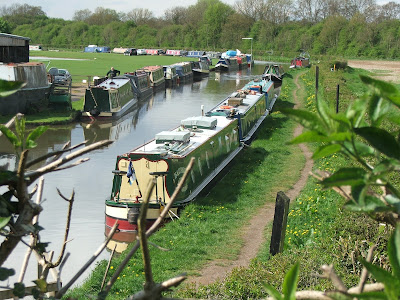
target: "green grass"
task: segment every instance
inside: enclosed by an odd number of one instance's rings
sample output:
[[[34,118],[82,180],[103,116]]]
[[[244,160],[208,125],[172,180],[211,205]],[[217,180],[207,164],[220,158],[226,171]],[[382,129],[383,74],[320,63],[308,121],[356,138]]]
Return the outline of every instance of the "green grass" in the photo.
[[[297,147],[285,145],[291,138],[296,124],[280,113],[276,112],[271,114],[265,121],[260,130],[255,141],[238,156],[226,175],[220,180],[207,196],[201,198],[186,207],[179,221],[170,222],[155,235],[150,240],[158,245],[171,249],[167,252],[163,252],[157,249],[151,248],[152,265],[155,281],[160,282],[183,272],[195,275],[208,261],[219,258],[236,259],[242,244],[240,237],[242,233],[242,228],[265,202],[275,203],[276,193],[281,190],[288,190],[298,178],[305,159],[296,155]],[[144,279],[142,262],[139,253],[132,260],[113,288],[109,299],[122,299],[142,289]],[[70,296],[77,297],[81,295],[96,294],[100,285],[106,263],[102,262],[96,269],[94,273],[82,287],[71,292]],[[294,106],[283,91],[282,100],[278,101],[277,106]],[[118,265],[122,257],[112,261],[113,269]]]
[[[39,61],[45,63],[47,67],[47,70],[52,67],[68,69],[71,74],[73,81],[73,85],[94,76],[104,77],[112,66],[121,72],[121,74],[128,72],[133,72],[137,69],[151,65],[169,65],[177,62],[195,60],[195,58],[167,56],[154,56],[150,55],[136,56],[126,56],[122,54],[108,53],[90,53],[66,51],[55,52],[51,51],[42,51],[40,52],[30,53],[31,56],[42,57],[80,59],[78,60],[52,60],[44,58],[39,60],[31,59],[31,61]]]
[[[267,293],[263,288],[263,283],[268,283],[281,290],[284,276],[296,261],[300,261],[300,269],[298,290],[312,289],[319,290],[334,289],[330,281],[316,278],[313,274],[320,273],[320,267],[324,264],[333,264],[337,273],[342,279],[346,286],[352,286],[358,283],[358,278],[361,271],[361,266],[356,257],[365,256],[371,244],[378,242],[377,258],[384,255],[388,233],[380,229],[377,223],[362,214],[351,213],[343,209],[344,200],[338,194],[331,190],[323,190],[316,180],[310,177],[306,186],[298,197],[291,202],[284,248],[284,252],[271,257],[269,251],[270,227],[265,230],[266,242],[257,257],[248,268],[237,268],[224,281],[197,288],[191,287],[178,293],[180,297],[191,298],[224,299],[258,299],[267,297]],[[353,84],[354,80],[358,80],[358,71],[352,70],[349,74],[337,72],[331,77],[326,70],[322,69],[322,92],[320,96],[329,94],[330,88],[345,76],[348,80],[342,82],[343,92],[343,107],[347,107],[354,97],[353,93],[363,93],[366,88],[358,83]],[[303,93],[304,105],[308,110],[315,110],[314,100],[315,84],[315,70],[311,69],[306,73],[302,74],[302,87],[298,93]],[[332,172],[349,163],[340,156],[335,155],[314,162],[314,170],[322,170]],[[312,150],[316,145],[308,145]]]

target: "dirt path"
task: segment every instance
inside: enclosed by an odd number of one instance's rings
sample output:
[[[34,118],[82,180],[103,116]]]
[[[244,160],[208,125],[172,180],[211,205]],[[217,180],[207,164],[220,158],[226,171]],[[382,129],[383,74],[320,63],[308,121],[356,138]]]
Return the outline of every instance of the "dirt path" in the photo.
[[[373,76],[374,78],[394,83],[400,83],[400,61],[387,61],[365,60],[348,60],[348,66],[354,68],[358,68],[367,70],[373,72]]]
[[[274,215],[274,203],[266,203],[250,221],[248,225],[244,227],[242,237],[243,241],[243,245],[237,260],[233,260],[221,259],[212,261],[200,271],[201,276],[188,278],[187,283],[194,283],[197,285],[203,285],[212,283],[218,280],[224,279],[235,267],[245,267],[249,265],[251,259],[255,258],[261,246],[265,240],[263,233],[266,226],[273,221]],[[313,165],[311,158],[312,153],[308,149],[306,145],[301,144],[300,148],[306,158],[306,162],[301,174],[300,178],[286,194],[291,199],[295,199],[303,188],[307,180],[309,172],[311,172]],[[296,93],[300,86],[298,82],[299,75],[296,75],[295,82],[297,89],[293,91],[293,96],[295,104],[295,108],[299,106],[299,100]],[[303,128],[299,125],[294,129],[294,136],[299,135]]]

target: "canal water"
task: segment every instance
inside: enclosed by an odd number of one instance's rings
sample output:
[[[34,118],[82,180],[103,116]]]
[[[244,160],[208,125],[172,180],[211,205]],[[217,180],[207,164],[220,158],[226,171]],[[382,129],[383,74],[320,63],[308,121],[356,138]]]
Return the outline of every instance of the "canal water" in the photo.
[[[39,223],[44,229],[40,235],[41,241],[50,243],[47,249],[54,251],[54,262],[59,255],[64,235],[68,204],[58,196],[56,187],[68,198],[75,190],[75,200],[73,208],[67,251],[70,255],[61,273],[61,279],[65,285],[75,274],[92,256],[105,239],[105,199],[110,196],[114,168],[117,155],[127,152],[137,146],[153,138],[158,132],[174,128],[180,124],[180,120],[201,114],[201,105],[206,112],[230,94],[244,86],[249,81],[260,76],[264,69],[265,65],[257,64],[251,69],[222,74],[211,72],[209,77],[201,81],[184,84],[159,92],[148,99],[142,100],[137,108],[119,120],[111,122],[76,123],[60,126],[53,126],[38,139],[38,146],[30,151],[31,159],[61,149],[63,145],[69,141],[74,145],[86,140],[90,144],[101,140],[108,139],[114,141],[111,145],[83,156],[88,157],[88,161],[76,167],[53,173],[45,176],[43,197],[43,210],[39,218]],[[0,137],[0,168],[14,170],[16,161],[12,148],[4,137]],[[16,272],[13,282],[19,275],[23,258],[25,254],[27,247],[21,244],[2,267],[13,268]],[[32,280],[37,278],[36,258],[32,254],[25,281],[25,285],[30,285]],[[108,259],[110,255],[110,250],[104,250],[98,259]],[[76,283],[81,283],[84,279],[95,266],[94,263],[90,268]],[[50,273],[49,280],[53,278]],[[24,240],[29,242],[28,237]]]

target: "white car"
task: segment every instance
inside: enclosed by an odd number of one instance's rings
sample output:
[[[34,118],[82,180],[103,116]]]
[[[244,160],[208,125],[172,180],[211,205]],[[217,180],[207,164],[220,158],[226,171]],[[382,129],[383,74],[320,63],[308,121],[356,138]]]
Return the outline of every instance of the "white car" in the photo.
[[[146,50],[144,49],[137,49],[137,55],[147,55]]]

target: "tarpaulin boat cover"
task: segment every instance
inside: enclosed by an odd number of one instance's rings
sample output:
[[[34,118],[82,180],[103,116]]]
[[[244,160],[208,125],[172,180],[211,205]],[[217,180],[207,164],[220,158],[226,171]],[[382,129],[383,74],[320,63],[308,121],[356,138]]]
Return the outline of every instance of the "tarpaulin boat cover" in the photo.
[[[159,133],[155,136],[156,143],[173,142],[171,141],[185,142],[189,141],[190,137],[190,132],[188,131],[163,131]]]
[[[187,128],[192,128],[193,126],[197,126],[197,128],[201,128],[210,129],[215,128],[217,124],[217,119],[205,116],[199,116],[195,117],[190,117],[181,121],[181,125],[182,125]]]

